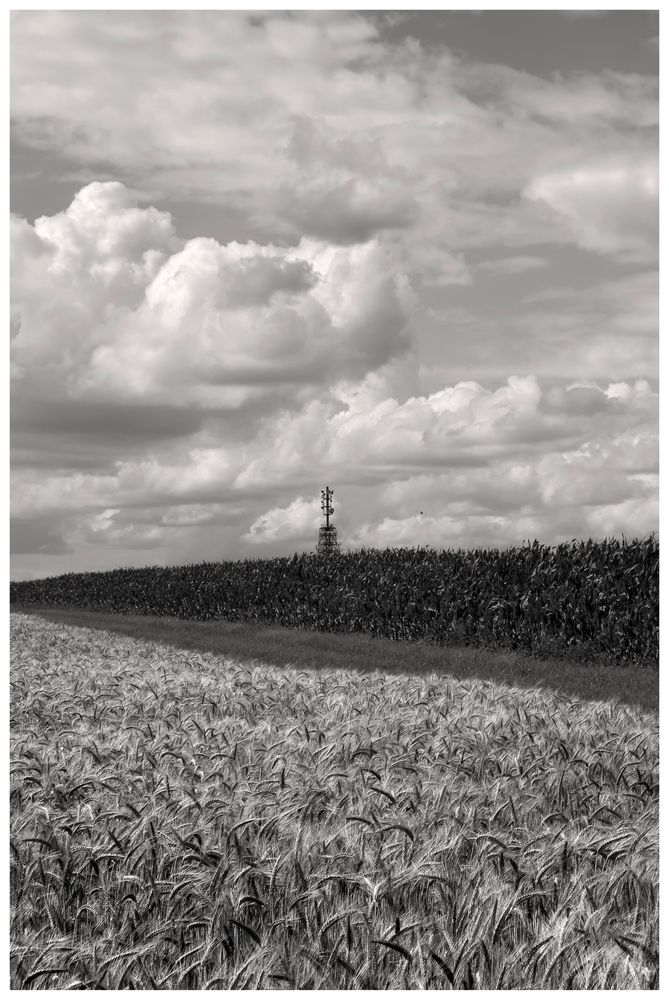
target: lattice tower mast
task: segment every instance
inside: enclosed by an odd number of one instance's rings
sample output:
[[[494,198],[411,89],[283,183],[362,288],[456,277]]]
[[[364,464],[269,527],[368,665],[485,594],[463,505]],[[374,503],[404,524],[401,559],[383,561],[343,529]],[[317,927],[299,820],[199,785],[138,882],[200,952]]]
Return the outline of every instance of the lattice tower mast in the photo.
[[[318,551],[321,554],[327,554],[338,550],[337,531],[336,527],[330,523],[330,518],[334,513],[334,508],[332,505],[332,499],[335,492],[328,486],[323,490],[321,490],[321,509],[325,518],[325,524],[319,528]]]

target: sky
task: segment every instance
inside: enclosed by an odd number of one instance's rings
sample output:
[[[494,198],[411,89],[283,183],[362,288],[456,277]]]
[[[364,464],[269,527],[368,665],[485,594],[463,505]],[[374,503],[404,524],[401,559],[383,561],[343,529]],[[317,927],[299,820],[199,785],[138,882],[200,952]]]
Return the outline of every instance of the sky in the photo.
[[[658,528],[658,158],[658,16],[656,12],[336,12],[18,11],[11,15],[11,578],[113,568],[281,555],[316,547],[321,487],[334,487],[335,524],[344,547],[426,545],[448,548],[516,545],[535,538],[551,544],[574,538],[643,535]]]

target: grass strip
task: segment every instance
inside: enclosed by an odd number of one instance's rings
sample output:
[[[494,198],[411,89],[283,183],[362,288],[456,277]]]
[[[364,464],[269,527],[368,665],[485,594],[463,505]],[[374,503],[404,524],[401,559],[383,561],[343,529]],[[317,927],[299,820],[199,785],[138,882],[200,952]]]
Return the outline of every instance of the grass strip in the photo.
[[[39,615],[51,621],[106,630],[167,645],[246,660],[258,660],[278,666],[293,665],[306,670],[328,668],[408,674],[446,674],[460,679],[479,678],[524,688],[541,686],[581,699],[618,701],[653,711],[659,711],[659,669],[651,665],[590,664],[557,659],[539,659],[520,652],[379,639],[361,634],[324,633],[284,627],[222,621],[195,622],[172,618],[125,615],[81,610],[16,607],[11,610]]]

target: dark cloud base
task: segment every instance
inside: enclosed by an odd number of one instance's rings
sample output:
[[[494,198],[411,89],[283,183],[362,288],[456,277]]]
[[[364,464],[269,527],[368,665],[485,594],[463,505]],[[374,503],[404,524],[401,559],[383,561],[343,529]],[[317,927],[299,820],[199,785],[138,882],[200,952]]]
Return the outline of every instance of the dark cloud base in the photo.
[[[161,405],[149,405],[60,400],[51,402],[23,398],[16,395],[12,400],[10,424],[12,432],[28,432],[44,435],[69,435],[75,433],[84,437],[93,437],[101,442],[118,443],[126,441],[145,442],[170,439],[192,435],[202,427],[205,415],[199,410]]]
[[[10,554],[39,554],[51,556],[68,554],[73,551],[71,547],[67,545],[60,533],[59,521],[53,519],[50,515],[31,518],[11,517],[10,522]]]

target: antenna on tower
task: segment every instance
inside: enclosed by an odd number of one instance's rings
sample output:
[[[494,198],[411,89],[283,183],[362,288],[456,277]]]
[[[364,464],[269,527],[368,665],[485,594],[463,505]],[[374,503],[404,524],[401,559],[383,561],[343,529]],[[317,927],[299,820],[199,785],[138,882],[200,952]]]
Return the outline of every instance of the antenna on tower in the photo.
[[[335,492],[328,486],[323,490],[321,490],[321,509],[325,519],[325,525],[321,525],[319,529],[318,547],[317,550],[319,554],[327,555],[338,550],[337,531],[335,525],[330,523],[330,518],[334,513],[334,508],[332,505],[332,499]]]

